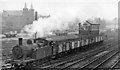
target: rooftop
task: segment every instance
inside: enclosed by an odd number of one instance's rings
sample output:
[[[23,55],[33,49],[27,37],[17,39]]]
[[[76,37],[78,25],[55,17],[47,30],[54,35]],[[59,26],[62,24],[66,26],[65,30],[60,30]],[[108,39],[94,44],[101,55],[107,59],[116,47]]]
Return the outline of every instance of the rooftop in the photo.
[[[16,16],[21,15],[23,14],[23,11],[21,10],[4,10],[3,13],[5,13],[9,15],[18,15]]]

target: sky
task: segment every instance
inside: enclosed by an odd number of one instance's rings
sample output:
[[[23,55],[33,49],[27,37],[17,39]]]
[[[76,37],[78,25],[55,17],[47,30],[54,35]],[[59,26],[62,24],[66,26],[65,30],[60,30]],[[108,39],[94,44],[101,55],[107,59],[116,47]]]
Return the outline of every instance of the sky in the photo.
[[[37,10],[39,14],[44,15],[49,15],[47,14],[53,15],[57,14],[61,15],[61,14],[66,16],[68,15],[72,15],[69,17],[78,16],[81,18],[97,17],[99,17],[107,19],[112,19],[118,16],[118,9],[117,11],[118,6],[118,4],[117,6],[119,0],[0,0],[0,11],[7,10],[22,10],[24,6],[25,2],[26,2],[28,8],[30,8],[31,3],[33,4],[33,8],[34,8],[36,12]]]

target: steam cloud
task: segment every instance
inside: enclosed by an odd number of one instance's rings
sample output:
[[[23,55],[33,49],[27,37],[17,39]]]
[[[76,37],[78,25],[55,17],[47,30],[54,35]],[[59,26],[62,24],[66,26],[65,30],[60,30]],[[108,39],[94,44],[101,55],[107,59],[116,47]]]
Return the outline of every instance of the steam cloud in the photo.
[[[58,13],[54,15],[50,15],[52,16],[49,18],[44,18],[46,19],[39,18],[38,21],[34,21],[33,24],[26,25],[24,28],[24,32],[25,31],[31,35],[32,37],[37,31],[37,37],[41,37],[45,36],[50,35],[51,31],[54,30],[62,30],[60,31],[64,30],[69,29],[70,24],[71,25],[75,26],[73,25],[78,25],[76,24],[80,22],[80,18],[78,18],[77,13],[79,11],[71,11],[73,12],[69,11],[71,12],[66,12],[65,14],[65,11],[63,15],[63,13]],[[73,13],[75,14],[72,14]]]

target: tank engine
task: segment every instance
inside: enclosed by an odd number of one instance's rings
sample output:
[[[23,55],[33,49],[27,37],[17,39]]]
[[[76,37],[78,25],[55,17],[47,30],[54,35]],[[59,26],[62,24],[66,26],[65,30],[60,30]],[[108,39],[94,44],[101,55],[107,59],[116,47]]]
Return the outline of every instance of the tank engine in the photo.
[[[26,59],[28,57],[32,57],[33,50],[34,51],[37,47],[37,46],[32,44],[32,40],[28,39],[27,41],[27,45],[25,47],[22,43],[22,38],[19,38],[19,45],[14,46],[12,50],[13,58],[14,59],[22,59],[22,58]]]

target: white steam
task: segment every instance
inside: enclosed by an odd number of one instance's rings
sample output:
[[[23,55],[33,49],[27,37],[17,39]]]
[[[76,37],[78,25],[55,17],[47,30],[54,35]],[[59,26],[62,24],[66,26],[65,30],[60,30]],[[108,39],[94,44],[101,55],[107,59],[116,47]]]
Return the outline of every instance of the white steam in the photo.
[[[24,32],[25,31],[31,35],[33,36],[37,31],[37,37],[41,37],[49,35],[52,30],[64,30],[69,29],[69,25],[74,25],[72,26],[77,25],[78,22],[79,24],[80,18],[77,17],[77,14],[75,14],[76,13],[78,12],[74,11],[71,11],[73,12],[67,12],[65,13],[64,11],[64,15],[59,13],[60,14],[53,15],[52,14],[50,18],[44,18],[46,19],[39,18],[38,21],[34,21],[33,24],[26,25],[24,28]],[[70,13],[74,13],[73,15]]]

